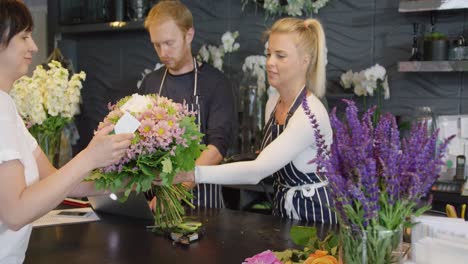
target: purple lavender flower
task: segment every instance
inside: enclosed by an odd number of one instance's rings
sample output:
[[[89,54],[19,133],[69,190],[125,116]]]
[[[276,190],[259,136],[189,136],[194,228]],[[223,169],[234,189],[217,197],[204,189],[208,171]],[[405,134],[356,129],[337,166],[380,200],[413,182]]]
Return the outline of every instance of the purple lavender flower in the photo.
[[[302,104],[311,124],[315,129],[314,135],[318,149],[318,155],[311,161],[316,163],[318,168],[317,173],[323,178],[328,180],[336,211],[342,223],[356,227],[364,228],[372,222],[384,221],[380,224],[386,226],[385,219],[381,219],[380,208],[385,207],[387,211],[383,213],[387,217],[403,220],[411,214],[413,209],[421,197],[425,195],[438,176],[443,157],[448,143],[452,137],[445,139],[441,145],[437,144],[438,130],[428,136],[426,123],[419,123],[413,126],[409,137],[401,140],[395,117],[389,113],[381,116],[377,124],[373,125],[372,119],[376,107],[371,108],[359,119],[358,110],[354,102],[349,100],[343,100],[347,105],[344,121],[338,120],[336,113],[336,108],[331,111],[330,118],[331,125],[334,131],[332,144],[329,148],[325,145],[316,121],[315,117],[308,107],[306,99]]]

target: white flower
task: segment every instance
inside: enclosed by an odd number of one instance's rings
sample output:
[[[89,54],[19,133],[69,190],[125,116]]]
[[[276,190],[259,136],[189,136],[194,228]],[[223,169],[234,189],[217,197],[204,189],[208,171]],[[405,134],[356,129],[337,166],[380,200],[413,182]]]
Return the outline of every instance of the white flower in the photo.
[[[233,33],[228,31],[223,34],[221,39],[223,43],[219,46],[203,44],[198,53],[197,58],[205,62],[210,63],[216,68],[222,71],[223,61],[224,55],[227,53],[231,53],[238,50],[240,48],[240,44],[235,42],[235,40],[239,35],[238,30]]]
[[[264,8],[267,12],[268,13],[272,15],[280,14],[282,12],[282,8],[280,4],[279,0],[265,0],[263,6]]]
[[[80,91],[82,87],[82,80],[85,80],[86,74],[82,72],[75,74],[69,78],[69,73],[58,61],[52,61],[47,65],[49,70],[45,70],[40,64],[34,71],[32,77],[28,77],[24,76],[15,83],[11,93],[14,99],[21,117],[28,123],[32,125],[41,125],[49,116],[57,116],[65,118],[71,118],[79,112],[79,105],[81,101]]]
[[[386,100],[390,98],[389,86],[388,81],[388,77],[385,77],[385,80],[383,82],[384,95],[384,99],[386,99]]]
[[[288,4],[286,7],[286,11],[288,15],[293,16],[302,16],[302,9],[304,8],[304,4],[305,4],[304,0],[288,0]]]
[[[252,2],[256,3],[259,2],[263,2],[263,7],[267,16],[273,16],[280,15],[286,13],[291,16],[301,16],[305,13],[307,15],[313,13],[318,13],[319,9],[323,7],[327,4],[329,0],[287,0],[287,5],[282,5],[280,0],[261,0],[263,1],[255,0],[241,0],[242,4],[242,11],[248,2]]]
[[[199,55],[200,55],[202,61],[207,62],[209,62],[210,56],[210,54],[207,48],[206,49],[206,44],[204,44],[199,51]]]
[[[225,53],[229,53],[238,50],[240,46],[239,43],[235,43],[235,39],[239,36],[239,32],[237,31],[236,30],[233,34],[229,31],[228,31],[223,34],[222,38],[221,38],[224,50]]]
[[[266,77],[266,58],[267,57],[258,55],[254,56],[248,56],[245,60],[242,69],[245,74],[250,74],[255,77],[257,78],[257,87],[259,94],[263,94],[266,88],[266,83],[265,85]]]
[[[363,83],[356,83],[354,87],[354,93],[359,96],[367,96],[367,92],[366,88],[361,84]]]
[[[344,89],[348,89],[352,87],[353,83],[353,78],[354,74],[352,70],[350,70],[345,73],[342,74],[340,78],[340,83],[343,87]]]
[[[377,88],[377,82],[371,80],[365,79],[360,84],[367,92],[368,95],[373,96],[374,92]]]
[[[379,79],[384,80],[386,73],[386,72],[385,68],[378,64],[375,65],[363,71],[367,79],[371,81],[377,81],[377,79]]]
[[[341,75],[340,82],[344,89],[348,89],[354,86],[354,93],[359,96],[373,96],[375,91],[379,88],[381,88],[384,95],[384,99],[389,99],[390,96],[388,80],[385,68],[378,64],[362,71],[353,73],[351,70]],[[378,87],[381,85],[383,87]]]
[[[124,111],[131,113],[141,113],[147,110],[148,110],[150,106],[151,108],[152,102],[151,98],[147,96],[141,95],[134,93],[131,97],[125,104],[120,107],[121,110]]]

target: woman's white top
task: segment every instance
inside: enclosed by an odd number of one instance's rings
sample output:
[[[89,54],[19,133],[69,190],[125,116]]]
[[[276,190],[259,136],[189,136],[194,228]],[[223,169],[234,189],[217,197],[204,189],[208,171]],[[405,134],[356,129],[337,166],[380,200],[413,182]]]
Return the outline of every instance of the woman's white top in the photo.
[[[214,166],[197,166],[195,169],[195,182],[200,183],[225,184],[256,184],[261,180],[279,170],[292,161],[297,169],[305,173],[316,172],[316,164],[309,162],[316,157],[317,151],[314,130],[301,105],[295,112],[289,121],[284,131],[265,148],[261,152],[256,159],[252,161],[238,162]],[[324,136],[326,144],[330,146],[332,139],[332,132],[328,112],[318,98],[310,94],[307,98],[309,109],[314,113],[319,126],[320,132]]]
[[[37,165],[33,153],[37,146],[36,141],[26,128],[21,118],[18,113],[13,100],[6,92],[0,89],[0,164],[12,160],[19,160],[23,165],[26,184],[28,186],[39,180],[39,175]],[[17,231],[12,231],[5,226],[0,218],[0,263],[10,264],[23,263],[32,228],[30,224]],[[1,177],[8,177],[8,175],[1,175]],[[0,200],[0,207],[2,205]]]

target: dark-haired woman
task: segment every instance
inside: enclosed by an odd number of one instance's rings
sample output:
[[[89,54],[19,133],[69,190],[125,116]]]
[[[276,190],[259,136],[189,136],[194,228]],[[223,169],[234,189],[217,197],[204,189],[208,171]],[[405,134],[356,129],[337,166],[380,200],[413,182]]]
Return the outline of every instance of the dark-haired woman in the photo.
[[[14,102],[8,93],[16,80],[27,73],[33,55],[38,49],[31,36],[33,21],[30,13],[26,6],[21,1],[11,0],[0,0],[0,263],[14,264],[23,262],[31,231],[30,223],[58,205],[68,195],[79,196],[93,194],[94,188],[91,183],[81,183],[91,170],[100,167],[109,165],[119,160],[130,144],[133,134],[107,135],[114,128],[108,127],[97,133],[88,146],[72,160],[58,171],[50,163],[41,149],[26,128],[16,109]]]

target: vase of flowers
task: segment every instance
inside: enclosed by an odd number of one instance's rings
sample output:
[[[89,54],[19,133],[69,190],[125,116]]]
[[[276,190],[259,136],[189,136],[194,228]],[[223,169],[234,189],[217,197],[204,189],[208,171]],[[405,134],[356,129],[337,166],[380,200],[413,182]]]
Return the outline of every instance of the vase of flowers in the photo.
[[[130,114],[140,122],[134,138],[125,155],[117,163],[101,169],[93,174],[88,180],[94,180],[97,188],[115,191],[125,190],[124,200],[134,189],[137,193],[150,191],[156,196],[156,203],[154,215],[155,219],[155,226],[163,229],[176,226],[182,222],[184,213],[183,202],[194,208],[190,201],[193,197],[182,184],[172,185],[173,178],[178,172],[194,170],[195,163],[205,146],[200,144],[203,134],[198,131],[198,127],[195,121],[195,113],[188,110],[187,105],[176,103],[167,98],[156,95],[144,95],[133,94],[122,99],[113,105],[109,105],[110,112],[99,125],[98,129],[111,124],[116,124],[121,117],[126,113]],[[162,180],[163,186],[151,185],[154,180]]]
[[[53,60],[45,66],[39,65],[33,73],[32,77],[24,76],[16,81],[10,93],[16,104],[18,111],[23,119],[30,132],[35,138],[53,165],[58,166],[58,159],[62,132],[65,126],[73,121],[73,117],[80,112],[79,105],[81,101],[81,96],[80,91],[82,87],[82,81],[86,79],[86,75],[83,71],[77,74],[70,75],[69,71],[58,61]]]
[[[395,117],[389,113],[384,114],[374,126],[372,119],[375,107],[367,110],[360,119],[354,101],[344,100],[347,104],[344,121],[340,121],[336,115],[336,107],[332,112],[330,118],[333,131],[333,145],[327,147],[318,129],[315,134],[319,150],[317,158],[313,160],[317,165],[319,175],[328,178],[331,194],[341,227],[344,260],[346,264],[362,263],[398,263],[398,258],[394,258],[393,252],[398,250],[402,227],[410,225],[409,218],[414,215],[420,215],[431,207],[427,205],[421,206],[421,200],[438,177],[447,145],[453,136],[443,140],[441,144],[438,143],[438,131],[428,135],[426,122],[414,124],[407,138],[401,139]],[[316,122],[311,111],[305,111],[315,128]],[[303,100],[303,106],[307,109],[307,101]]]
[[[387,264],[393,264],[402,263],[403,255],[402,245],[403,229],[401,225],[395,229],[391,230],[383,228],[376,229],[372,228],[364,230],[354,229],[348,226],[343,225],[340,227],[341,255],[343,263],[358,264],[364,263]]]
[[[256,56],[248,56],[245,60],[242,69],[244,75],[240,87],[240,109],[242,114],[240,124],[241,153],[253,153],[260,148],[262,131],[264,123],[266,96],[266,57],[261,55]]]

